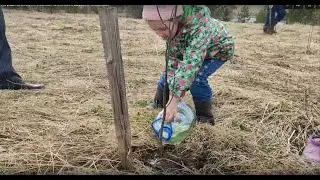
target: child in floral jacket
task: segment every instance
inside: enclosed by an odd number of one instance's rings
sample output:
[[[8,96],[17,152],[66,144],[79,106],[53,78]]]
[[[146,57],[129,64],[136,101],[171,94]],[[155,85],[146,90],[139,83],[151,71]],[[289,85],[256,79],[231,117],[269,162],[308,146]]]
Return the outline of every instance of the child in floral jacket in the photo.
[[[201,122],[206,122],[214,125],[214,119],[212,111],[212,90],[208,82],[208,77],[212,74],[226,62],[232,58],[234,53],[234,39],[228,32],[225,26],[217,20],[211,17],[211,13],[207,6],[200,5],[145,5],[143,8],[143,19],[147,22],[149,26],[157,35],[166,40],[171,39],[168,51],[169,56],[167,80],[169,89],[167,89],[168,94],[166,108],[167,107],[165,120],[172,120],[176,114],[178,102],[184,97],[186,92],[190,90],[194,103],[196,112],[197,120]],[[163,108],[163,93],[164,89],[165,73],[163,73],[160,78],[154,100],[147,108]],[[176,12],[176,18],[171,17],[174,11]]]

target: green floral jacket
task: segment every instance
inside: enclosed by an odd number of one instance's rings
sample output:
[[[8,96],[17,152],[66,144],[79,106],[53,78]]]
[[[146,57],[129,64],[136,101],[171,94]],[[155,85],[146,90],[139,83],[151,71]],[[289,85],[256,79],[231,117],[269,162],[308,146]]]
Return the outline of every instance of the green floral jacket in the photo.
[[[200,68],[204,60],[215,58],[219,58],[224,61],[226,61],[232,58],[234,53],[234,39],[228,32],[224,24],[211,17],[211,12],[207,6],[199,5],[194,5],[189,14],[184,16],[184,25],[175,37],[171,41],[168,51],[169,55],[168,70],[168,83],[171,94],[178,97],[183,97],[186,91],[188,91]]]

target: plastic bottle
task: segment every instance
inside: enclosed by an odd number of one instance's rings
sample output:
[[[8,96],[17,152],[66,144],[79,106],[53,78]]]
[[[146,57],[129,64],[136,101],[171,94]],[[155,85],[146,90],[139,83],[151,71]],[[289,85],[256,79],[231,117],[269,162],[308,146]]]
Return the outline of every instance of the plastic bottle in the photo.
[[[178,103],[177,112],[178,121],[174,120],[173,122],[164,122],[162,140],[163,144],[167,144],[176,145],[180,144],[189,134],[192,128],[195,121],[196,116],[195,114],[195,110],[185,102],[182,101]],[[162,116],[163,112],[162,110],[151,124],[153,131],[159,140],[160,134],[161,124],[163,120],[160,117]]]
[[[320,135],[318,135],[315,133],[313,133],[308,139],[308,143],[303,152],[303,155],[308,159],[314,162],[320,163]]]

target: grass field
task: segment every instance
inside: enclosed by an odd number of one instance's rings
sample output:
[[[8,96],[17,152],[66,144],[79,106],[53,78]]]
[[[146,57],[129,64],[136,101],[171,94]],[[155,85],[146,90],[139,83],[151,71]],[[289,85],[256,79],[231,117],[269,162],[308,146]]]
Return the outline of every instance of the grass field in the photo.
[[[164,68],[164,41],[158,38],[142,20],[123,18],[119,19],[129,115],[131,120],[133,154],[135,170],[128,173],[119,169],[119,159],[115,134],[106,68],[102,46],[98,14],[49,14],[37,12],[10,10],[4,10],[7,28],[7,37],[12,49],[14,66],[27,82],[43,82],[47,88],[41,91],[0,91],[0,174],[165,174],[319,174],[320,166],[308,162],[301,155],[308,136],[320,126],[320,26],[314,26],[310,53],[305,54],[311,25],[284,25],[277,27],[278,34],[270,36],[262,33],[262,24],[245,24],[225,23],[236,40],[236,55],[232,62],[228,62],[209,80],[214,90],[214,109],[216,117],[216,126],[198,124],[193,130],[190,136],[179,146],[166,150],[165,156],[154,166],[153,160],[157,157],[157,142],[151,132],[150,123],[158,112],[145,110],[144,106],[153,97],[157,81]],[[185,100],[192,104],[189,92]]]

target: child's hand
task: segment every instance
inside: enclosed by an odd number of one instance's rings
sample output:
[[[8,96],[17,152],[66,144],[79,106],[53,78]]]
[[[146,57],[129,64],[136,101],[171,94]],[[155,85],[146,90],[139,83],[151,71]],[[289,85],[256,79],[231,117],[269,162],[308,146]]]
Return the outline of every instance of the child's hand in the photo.
[[[177,119],[177,110],[178,102],[180,102],[180,98],[172,96],[170,96],[169,100],[166,106],[166,114],[165,121],[169,122],[173,120],[173,118]]]

